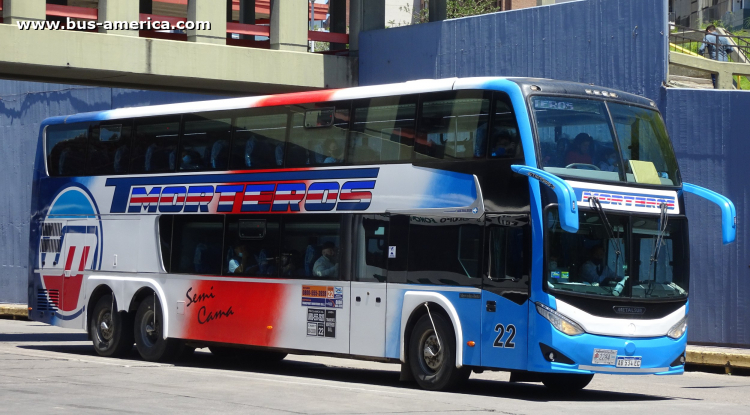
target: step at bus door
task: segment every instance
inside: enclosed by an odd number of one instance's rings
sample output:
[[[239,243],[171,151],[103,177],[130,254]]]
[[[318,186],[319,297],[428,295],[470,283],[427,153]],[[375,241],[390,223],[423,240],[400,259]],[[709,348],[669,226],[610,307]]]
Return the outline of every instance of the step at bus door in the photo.
[[[380,215],[353,216],[352,249],[353,266],[354,270],[351,285],[351,296],[350,353],[354,355],[380,357],[385,357],[386,309],[386,274],[388,255],[388,218]]]
[[[530,241],[530,233],[527,216],[510,215],[488,216],[485,237],[485,272],[483,280],[482,309],[482,366],[510,369],[525,369],[527,365],[527,338],[529,297]]]

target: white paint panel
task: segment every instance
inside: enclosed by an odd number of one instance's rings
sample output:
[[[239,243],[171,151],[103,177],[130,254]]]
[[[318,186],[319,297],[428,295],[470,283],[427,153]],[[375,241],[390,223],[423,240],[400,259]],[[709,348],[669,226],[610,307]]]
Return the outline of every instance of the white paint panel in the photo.
[[[354,355],[378,357],[385,357],[386,284],[378,282],[351,282],[351,296],[350,353]]]
[[[665,336],[669,330],[683,318],[686,314],[686,308],[684,305],[672,313],[660,319],[645,320],[641,319],[621,319],[607,318],[595,316],[557,299],[557,311],[565,315],[579,323],[584,329],[588,333],[607,336],[628,337],[650,337]],[[631,325],[635,327],[634,331]]]
[[[104,217],[102,221],[103,233],[106,239],[102,246],[103,254],[101,267],[101,271],[132,272],[136,272],[138,267],[138,247],[143,241],[138,242],[138,228],[139,224],[138,217],[129,217],[120,216],[115,218]]]

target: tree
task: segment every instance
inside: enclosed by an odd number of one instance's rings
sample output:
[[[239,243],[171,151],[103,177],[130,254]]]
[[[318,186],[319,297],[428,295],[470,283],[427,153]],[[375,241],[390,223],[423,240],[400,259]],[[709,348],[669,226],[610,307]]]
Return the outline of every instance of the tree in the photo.
[[[490,13],[495,12],[500,10],[500,8],[496,6],[497,2],[492,0],[449,0],[447,3],[447,18],[457,18]]]

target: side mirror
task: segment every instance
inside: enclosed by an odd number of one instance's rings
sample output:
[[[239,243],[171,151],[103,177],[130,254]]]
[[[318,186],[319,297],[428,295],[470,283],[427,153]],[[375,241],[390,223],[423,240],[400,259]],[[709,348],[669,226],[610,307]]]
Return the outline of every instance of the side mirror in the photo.
[[[558,202],[559,215],[561,226],[565,231],[573,233],[577,232],[579,228],[579,222],[577,206],[577,202],[573,188],[564,180],[553,174],[533,167],[521,165],[512,165],[511,169],[515,172],[536,180],[545,185],[555,192]]]
[[[720,194],[705,188],[689,183],[683,183],[683,191],[694,194],[710,201],[716,204],[720,207],[722,214],[722,236],[723,244],[728,244],[735,241],[736,237],[737,216],[735,207],[731,200]]]

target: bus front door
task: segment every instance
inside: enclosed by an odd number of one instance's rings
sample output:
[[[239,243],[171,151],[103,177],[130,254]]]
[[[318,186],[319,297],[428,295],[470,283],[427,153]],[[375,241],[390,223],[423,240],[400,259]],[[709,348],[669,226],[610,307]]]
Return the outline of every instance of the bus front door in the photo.
[[[510,215],[488,217],[488,227],[485,233],[485,244],[488,261],[485,261],[487,267],[483,280],[482,303],[482,366],[509,369],[525,369],[527,365],[527,337],[529,293],[529,241],[528,220],[526,216]]]

